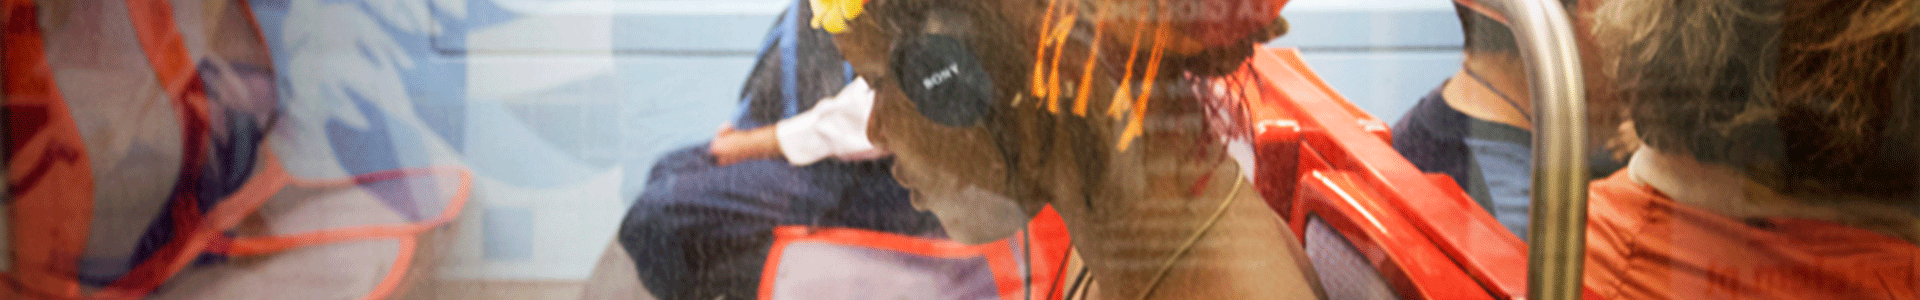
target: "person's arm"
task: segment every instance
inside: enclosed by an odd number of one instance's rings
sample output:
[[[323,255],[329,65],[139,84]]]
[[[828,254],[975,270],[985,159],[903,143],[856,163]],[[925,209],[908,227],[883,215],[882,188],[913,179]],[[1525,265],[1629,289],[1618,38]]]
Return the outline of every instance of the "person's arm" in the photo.
[[[774,125],[743,131],[737,130],[730,125],[723,127],[709,144],[709,152],[716,158],[716,164],[723,166],[749,160],[774,158],[781,155],[780,145],[774,134],[775,129],[780,125]]]
[[[856,78],[834,96],[824,99],[809,110],[780,122],[774,127],[777,148],[791,164],[798,166],[810,164],[829,157],[844,160],[862,160],[882,157],[888,153],[875,147],[867,138],[867,125],[875,95],[863,79]]]
[[[882,157],[887,153],[874,147],[866,138],[866,126],[873,102],[873,93],[863,80],[857,79],[845,86],[836,96],[823,99],[812,108],[770,126],[743,131],[734,130],[731,126],[722,129],[709,146],[719,165],[727,165],[746,160],[785,157],[793,166],[807,165],[829,157],[845,160],[861,160]]]

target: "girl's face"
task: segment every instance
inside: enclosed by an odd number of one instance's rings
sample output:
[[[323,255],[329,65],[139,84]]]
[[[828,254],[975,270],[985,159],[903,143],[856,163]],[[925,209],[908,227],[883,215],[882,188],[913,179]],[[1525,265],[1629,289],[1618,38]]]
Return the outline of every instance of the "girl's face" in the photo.
[[[869,139],[877,146],[895,154],[894,176],[905,187],[912,191],[912,201],[917,208],[935,213],[953,239],[969,243],[985,243],[1011,235],[1021,229],[1042,203],[1010,197],[1008,166],[995,137],[985,126],[957,127],[937,124],[919,113],[890,74],[890,52],[895,32],[909,29],[888,27],[889,22],[876,21],[877,12],[851,20],[848,30],[835,36],[841,50],[858,74],[867,79],[875,91],[875,103],[868,128]]]

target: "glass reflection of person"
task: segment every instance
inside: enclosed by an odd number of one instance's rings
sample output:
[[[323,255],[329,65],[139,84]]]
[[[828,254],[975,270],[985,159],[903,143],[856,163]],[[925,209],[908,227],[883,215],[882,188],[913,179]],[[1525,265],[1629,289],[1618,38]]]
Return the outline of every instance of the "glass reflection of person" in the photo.
[[[1920,250],[1913,243],[1920,234],[1914,201],[1920,186],[1920,167],[1913,158],[1920,153],[1920,112],[1914,88],[1920,87],[1915,46],[1920,34],[1920,5],[1909,0],[1609,1],[1594,14],[1594,36],[1603,49],[1605,71],[1617,85],[1643,147],[1633,154],[1626,170],[1591,184],[1585,281],[1587,288],[1611,299],[1912,299],[1920,296]]]
[[[651,295],[660,299],[751,299],[758,293],[777,225],[800,225],[864,229],[912,236],[938,236],[939,225],[931,215],[913,210],[907,203],[907,191],[892,181],[885,153],[867,142],[864,133],[873,93],[862,83],[853,80],[827,32],[806,26],[812,12],[809,5],[797,0],[778,19],[742,90],[740,116],[720,131],[709,144],[682,148],[663,155],[650,170],[646,186],[622,221],[617,240],[632,260],[641,282]]]
[[[872,142],[896,154],[895,177],[912,191],[915,206],[933,211],[956,240],[980,242],[1010,235],[1042,207],[1050,204],[1063,218],[1090,278],[1100,284],[1086,293],[1104,298],[1301,299],[1317,297],[1317,286],[1296,239],[1241,175],[1241,166],[1227,156],[1229,142],[1247,131],[1232,118],[1212,117],[1239,107],[1235,73],[1257,45],[1285,31],[1277,12],[1284,1],[1247,0],[1197,1],[1031,1],[817,0],[814,6],[835,8],[815,23],[835,32],[842,52],[877,93],[869,134]],[[981,99],[911,99],[903,89],[943,85],[952,77],[984,88]],[[931,58],[978,61],[977,71],[915,73],[899,59]],[[975,100],[988,111],[969,121],[953,110],[930,108]],[[1019,214],[998,214],[982,207],[1013,207]],[[945,45],[904,51],[908,45]]]
[[[1448,175],[1481,206],[1518,237],[1525,239],[1531,198],[1531,113],[1533,105],[1517,40],[1504,18],[1497,17],[1477,1],[1461,0],[1454,5],[1463,31],[1463,61],[1459,70],[1436,89],[1423,97],[1393,125],[1393,147],[1422,171]],[[1589,147],[1595,150],[1589,162],[1594,177],[1602,177],[1621,167],[1622,163],[1614,152],[1626,152],[1611,130],[1593,130],[1592,145],[1613,142],[1605,147]],[[1614,103],[1606,98],[1604,93],[1589,93],[1590,123],[1593,128],[1610,129],[1619,123]],[[1589,74],[1587,84],[1590,90],[1606,90],[1598,74]],[[1585,0],[1568,6],[1569,11],[1582,11],[1603,0]],[[1590,56],[1592,43],[1580,35],[1581,54]],[[1585,26],[1587,18],[1576,18],[1576,26]],[[1583,63],[1593,67],[1592,59],[1584,59]]]

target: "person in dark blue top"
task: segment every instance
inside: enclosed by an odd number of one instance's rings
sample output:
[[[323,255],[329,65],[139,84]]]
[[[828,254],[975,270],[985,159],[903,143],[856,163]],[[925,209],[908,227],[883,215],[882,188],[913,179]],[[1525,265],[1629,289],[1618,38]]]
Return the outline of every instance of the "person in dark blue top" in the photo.
[[[1464,32],[1464,59],[1461,70],[1423,98],[1393,125],[1393,147],[1423,172],[1447,174],[1482,207],[1520,238],[1525,239],[1530,200],[1531,167],[1531,98],[1516,42],[1507,25],[1472,6],[1456,4],[1455,8]],[[1588,163],[1596,179],[1624,166],[1604,149],[1596,148]],[[1608,115],[1596,115],[1593,123],[1606,124]]]
[[[942,230],[932,215],[912,209],[906,190],[893,180],[890,159],[843,160],[770,155],[740,154],[742,136],[772,137],[773,127],[792,125],[782,121],[806,115],[819,107],[861,107],[856,105],[828,105],[822,99],[871,105],[871,92],[863,99],[832,99],[855,78],[827,32],[807,26],[811,16],[809,4],[797,1],[778,18],[743,89],[741,114],[711,144],[688,147],[665,155],[653,166],[644,190],[623,221],[616,239],[632,258],[644,287],[658,299],[751,299],[756,296],[776,225],[802,225],[864,229],[916,236],[941,236]],[[769,146],[768,142],[743,142],[752,145]],[[793,144],[781,140],[773,149]],[[863,129],[854,132],[864,144]]]

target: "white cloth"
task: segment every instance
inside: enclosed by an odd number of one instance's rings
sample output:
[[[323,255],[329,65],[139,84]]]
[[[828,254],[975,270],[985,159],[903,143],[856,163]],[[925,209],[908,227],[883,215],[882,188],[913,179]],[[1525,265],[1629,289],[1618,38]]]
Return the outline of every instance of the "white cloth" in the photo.
[[[829,157],[845,161],[868,160],[886,156],[890,154],[876,147],[866,138],[867,127],[874,100],[874,93],[863,78],[855,78],[836,95],[821,100],[812,108],[787,119],[778,122],[775,127],[775,133],[783,154],[790,163],[796,166],[808,165]]]

